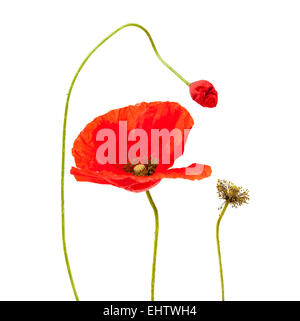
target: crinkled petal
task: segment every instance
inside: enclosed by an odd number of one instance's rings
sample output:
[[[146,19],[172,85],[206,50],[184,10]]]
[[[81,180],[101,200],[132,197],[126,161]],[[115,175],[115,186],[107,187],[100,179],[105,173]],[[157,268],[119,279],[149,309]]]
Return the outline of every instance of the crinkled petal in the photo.
[[[124,161],[120,159],[119,151],[124,147],[122,142],[127,141],[127,146],[125,146],[125,153],[127,156],[130,147],[136,143],[136,140],[128,142],[128,133],[134,129],[143,129],[147,134],[147,150],[146,155],[140,155],[140,159],[149,159],[149,157],[156,158],[158,161],[160,169],[166,169],[172,166],[174,162],[183,152],[186,139],[189,131],[193,125],[193,120],[188,111],[176,102],[153,102],[149,103],[144,102],[118,109],[112,110],[105,114],[96,118],[86,126],[75,140],[72,151],[77,168],[88,169],[97,171],[106,169],[108,165],[102,165],[97,161],[96,156],[97,149],[103,142],[96,139],[97,133],[102,129],[107,129],[111,130],[115,133],[116,141],[116,162],[115,166],[120,167],[128,162],[128,158]],[[167,136],[165,142],[160,138],[158,145],[158,155],[153,155],[152,146],[155,140],[151,140],[152,136],[151,133],[152,129],[156,129],[161,132],[161,130],[166,130],[170,133],[175,129],[181,133],[181,140],[176,135],[169,140]],[[119,131],[119,121],[127,121],[127,132],[124,133]],[[163,154],[169,149],[170,159],[163,159]],[[175,146],[179,147],[179,154],[174,151]]]
[[[123,172],[126,174],[117,174],[116,172],[103,170],[103,171],[98,172],[87,170],[80,169],[72,167],[71,174],[73,174],[77,181],[98,183],[99,184],[107,184],[122,188],[129,191],[136,192],[142,192],[147,190],[157,185],[162,179],[156,178],[151,177],[153,176],[145,176],[141,177],[135,176],[129,173]]]
[[[159,174],[155,175],[158,178],[180,178],[192,180],[198,180],[209,177],[211,175],[212,171],[210,166],[201,164],[194,163],[190,165],[191,166],[180,168],[176,168],[168,169],[167,171],[158,173]]]
[[[112,167],[110,171],[106,170],[102,170],[98,172],[90,170],[76,168],[72,166],[71,172],[75,177],[77,181],[83,181],[96,183],[101,184],[109,184],[129,191],[136,192],[142,192],[150,189],[155,186],[164,178],[182,178],[192,180],[199,180],[211,176],[211,170],[210,166],[206,165],[198,164],[195,163],[187,167],[169,169],[162,172],[157,172],[152,175],[148,176],[136,176],[130,173],[122,171],[117,168],[113,168]]]

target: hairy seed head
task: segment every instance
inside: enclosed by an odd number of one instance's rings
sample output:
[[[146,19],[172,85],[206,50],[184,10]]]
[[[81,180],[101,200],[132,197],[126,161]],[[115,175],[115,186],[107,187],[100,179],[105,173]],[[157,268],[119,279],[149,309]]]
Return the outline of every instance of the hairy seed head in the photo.
[[[232,205],[232,207],[236,207],[240,206],[245,203],[246,205],[249,201],[249,193],[248,189],[244,189],[241,187],[236,186],[236,185],[229,181],[223,180],[218,179],[217,188],[218,195],[220,199],[224,199],[224,200]]]

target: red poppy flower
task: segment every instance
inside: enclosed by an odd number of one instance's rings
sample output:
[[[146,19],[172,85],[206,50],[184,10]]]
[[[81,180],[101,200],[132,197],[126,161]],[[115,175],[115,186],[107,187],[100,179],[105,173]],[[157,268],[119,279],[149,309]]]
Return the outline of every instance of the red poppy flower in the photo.
[[[71,172],[75,177],[77,181],[86,181],[101,184],[108,184],[134,192],[140,192],[145,191],[155,186],[164,178],[181,178],[193,180],[198,180],[211,176],[211,167],[206,165],[194,164],[184,168],[170,168],[174,162],[184,151],[184,145],[189,131],[193,125],[193,119],[185,108],[174,102],[154,102],[148,103],[144,102],[139,104],[113,110],[103,115],[98,117],[88,124],[75,140],[72,151],[77,168],[72,167]],[[99,135],[102,129],[114,133],[115,138],[111,139],[116,144],[112,154],[111,161],[106,163],[101,158],[109,157],[104,153],[99,157],[99,151],[105,144],[109,149],[114,147],[107,144],[108,140],[103,144],[105,133]],[[137,154],[138,158],[135,163],[129,160],[130,150],[135,149],[134,145],[137,144],[136,135],[140,138],[140,143],[144,136],[143,144]],[[162,137],[158,137],[158,143],[155,147],[153,132],[157,135],[160,131],[173,132],[176,128],[176,134],[169,136],[169,140],[164,141]],[[177,153],[179,145],[181,149],[181,154]],[[121,127],[120,124],[124,125],[126,121],[126,127]],[[167,150],[169,158],[165,157]]]
[[[209,82],[205,80],[199,80],[201,81],[197,81],[190,84],[190,92],[192,99],[202,106],[204,107],[213,108],[211,107],[216,107],[218,100],[218,94],[213,85]]]

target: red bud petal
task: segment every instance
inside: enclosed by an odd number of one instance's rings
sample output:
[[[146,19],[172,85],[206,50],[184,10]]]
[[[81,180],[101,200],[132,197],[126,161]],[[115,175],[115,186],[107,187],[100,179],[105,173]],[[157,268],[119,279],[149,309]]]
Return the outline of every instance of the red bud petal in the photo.
[[[202,80],[191,83],[189,87],[190,88],[190,92],[192,99],[202,106],[204,107],[213,108],[211,107],[216,107],[218,100],[218,94],[213,85],[209,82],[205,80]]]

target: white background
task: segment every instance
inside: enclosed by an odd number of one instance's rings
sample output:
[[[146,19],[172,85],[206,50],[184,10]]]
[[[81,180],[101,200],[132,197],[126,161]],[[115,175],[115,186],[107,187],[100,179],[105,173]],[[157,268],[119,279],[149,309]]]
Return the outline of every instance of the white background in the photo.
[[[144,101],[166,100],[177,101],[189,110],[195,121],[183,157],[176,162],[176,167],[197,162],[212,165],[213,175],[203,181],[164,180],[151,192],[159,210],[160,220],[156,283],[156,300],[219,300],[221,296],[215,233],[215,227],[221,202],[217,197],[215,186],[218,178],[228,179],[250,189],[251,203],[238,209],[229,208],[221,224],[220,231],[225,283],[226,300],[299,300],[300,275],[299,146],[299,76],[300,72],[299,19],[299,1],[121,1],[53,1],[2,1],[0,7],[1,48],[0,53],[0,132],[1,136],[0,257],[0,300],[74,300],[62,252],[60,210],[60,183],[61,137],[64,106],[69,85],[79,65],[91,49],[114,29],[128,22],[140,23],[150,31],[162,57],[189,81],[204,79],[211,81],[219,92],[219,103],[216,109],[202,108],[190,98],[187,86],[176,77],[157,60],[145,34],[137,28],[124,29],[101,47],[88,62],[76,82],[70,103],[70,116],[68,120],[66,172],[66,231],[70,262],[80,300],[150,300],[150,288],[154,225],[154,215],[144,193],[135,194],[110,186],[76,182],[69,172],[73,162],[71,155],[72,142],[88,122],[109,110]]]

